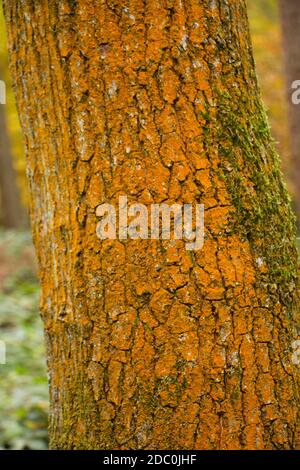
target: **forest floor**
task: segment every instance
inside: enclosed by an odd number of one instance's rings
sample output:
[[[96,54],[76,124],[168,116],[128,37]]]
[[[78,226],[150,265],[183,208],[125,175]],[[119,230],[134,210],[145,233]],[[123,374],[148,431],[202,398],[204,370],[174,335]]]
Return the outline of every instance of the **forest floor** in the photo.
[[[47,419],[48,393],[42,325],[38,312],[39,286],[36,274],[36,263],[30,234],[26,232],[0,231],[0,340],[5,342],[6,348],[6,364],[0,364],[0,449],[47,449]]]

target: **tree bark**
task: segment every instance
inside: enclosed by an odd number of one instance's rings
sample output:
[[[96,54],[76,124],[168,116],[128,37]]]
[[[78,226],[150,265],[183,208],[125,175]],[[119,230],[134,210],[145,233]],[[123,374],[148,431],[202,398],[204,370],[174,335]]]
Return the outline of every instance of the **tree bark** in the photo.
[[[293,342],[299,338],[298,265],[295,244],[295,222],[259,95],[250,41],[245,2],[198,0],[167,1],[145,0],[53,0],[36,2],[4,0],[12,72],[28,156],[32,224],[42,287],[41,309],[45,328],[50,385],[50,440],[52,449],[290,449],[299,447],[299,368],[293,354]],[[106,201],[117,206],[119,195],[127,195],[130,203],[204,203],[206,235],[203,251],[187,251],[182,240],[97,240],[95,207]]]
[[[24,212],[21,203],[20,195],[16,180],[16,176],[13,164],[13,159],[11,149],[10,140],[7,127],[4,105],[0,104],[0,188],[1,210],[1,224],[6,228],[20,228],[24,223]],[[2,78],[2,74],[0,72],[0,78]]]
[[[294,104],[292,100],[292,94],[293,92],[292,85],[294,81],[300,80],[300,13],[299,2],[296,0],[280,0],[279,3],[282,28],[285,63],[286,75],[286,84],[289,109],[289,122],[291,146],[292,158],[292,162],[291,175],[293,183],[295,207],[298,218],[298,227],[300,227],[300,105]]]

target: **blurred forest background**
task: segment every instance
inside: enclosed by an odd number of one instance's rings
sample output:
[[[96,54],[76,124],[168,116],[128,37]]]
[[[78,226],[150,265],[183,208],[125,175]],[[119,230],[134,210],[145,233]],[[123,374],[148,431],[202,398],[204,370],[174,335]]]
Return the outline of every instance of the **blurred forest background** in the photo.
[[[7,364],[0,367],[0,448],[23,449],[42,449],[47,447],[47,410],[48,396],[42,328],[38,310],[39,287],[36,272],[36,266],[30,233],[26,226],[27,188],[25,172],[25,160],[21,134],[9,77],[4,24],[2,10],[0,12],[0,78],[7,83],[7,105],[0,105],[0,119],[1,123],[0,138],[0,159],[7,161],[5,168],[1,164],[0,196],[0,339],[6,342],[7,350]],[[256,64],[263,97],[269,117],[275,142],[282,159],[284,171],[289,182],[293,171],[291,163],[287,113],[287,103],[285,90],[282,42],[277,0],[248,0],[250,21]],[[5,214],[7,202],[5,198],[7,183],[15,192],[12,206],[17,214],[14,220],[8,220]],[[294,189],[290,183],[290,190],[293,194]]]

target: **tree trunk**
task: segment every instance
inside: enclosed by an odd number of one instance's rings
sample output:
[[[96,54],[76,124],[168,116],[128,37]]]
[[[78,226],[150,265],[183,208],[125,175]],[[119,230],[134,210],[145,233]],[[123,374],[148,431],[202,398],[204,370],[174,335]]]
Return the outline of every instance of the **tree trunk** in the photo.
[[[19,191],[16,180],[16,175],[13,166],[13,160],[7,126],[4,105],[0,104],[0,188],[1,210],[1,224],[6,228],[19,228],[24,224],[23,209],[21,203]]]
[[[33,233],[39,261],[42,287],[41,307],[46,336],[51,397],[50,438],[52,449],[254,449],[297,448],[299,444],[299,371],[295,339],[299,339],[298,269],[293,216],[260,98],[252,56],[245,3],[207,0],[158,1],[154,0],[89,0],[40,2],[4,0],[12,72],[27,150]],[[117,206],[119,195],[127,195],[129,203],[205,203],[205,243],[202,250],[187,251],[182,240],[99,240],[96,235],[96,207],[105,201]]]
[[[293,103],[292,96],[293,90],[292,86],[293,82],[300,80],[300,9],[298,0],[279,0],[282,29],[285,61],[286,77],[286,84],[289,109],[289,121],[291,145],[292,157],[292,164],[291,173],[294,188],[294,195],[296,212],[298,217],[298,225],[300,229],[300,105]]]

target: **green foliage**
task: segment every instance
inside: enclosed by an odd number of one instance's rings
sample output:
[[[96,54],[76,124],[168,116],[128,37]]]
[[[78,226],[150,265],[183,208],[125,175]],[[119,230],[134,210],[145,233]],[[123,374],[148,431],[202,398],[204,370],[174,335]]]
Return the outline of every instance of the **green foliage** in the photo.
[[[1,284],[0,295],[0,339],[6,343],[6,365],[0,365],[0,448],[21,449],[47,449],[47,422],[48,390],[45,366],[45,355],[42,331],[42,326],[38,311],[39,286],[36,276],[29,233],[0,232],[0,258],[1,262],[0,273]]]

